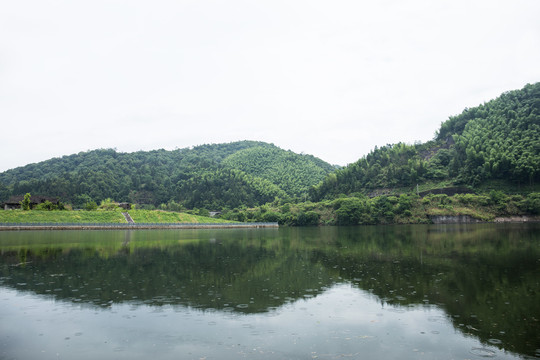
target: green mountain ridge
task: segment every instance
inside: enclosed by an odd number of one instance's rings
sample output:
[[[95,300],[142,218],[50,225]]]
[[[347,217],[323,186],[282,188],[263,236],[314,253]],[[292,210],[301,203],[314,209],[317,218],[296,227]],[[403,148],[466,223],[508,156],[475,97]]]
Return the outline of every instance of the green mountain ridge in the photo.
[[[417,185],[430,184],[434,187],[455,186],[468,186],[472,188],[479,188],[493,182],[501,183],[510,188],[533,191],[537,188],[540,177],[540,82],[532,85],[526,85],[523,89],[506,92],[499,97],[475,108],[465,109],[462,114],[451,117],[441,125],[434,140],[420,144],[410,145],[403,143],[391,144],[375,149],[354,163],[327,176],[324,181],[311,189],[310,193],[312,200],[332,199],[342,195],[369,194],[377,190],[398,189],[412,191]]]
[[[157,205],[174,201],[191,208],[203,208],[218,209],[228,207],[261,205],[276,198],[289,198],[307,193],[308,189],[319,182],[332,170],[332,166],[312,156],[302,155],[281,149],[272,144],[254,141],[241,141],[232,143],[204,145],[171,151],[161,150],[121,153],[111,149],[94,150],[53,159],[9,170],[0,174],[0,202],[12,194],[44,194],[61,197],[62,201],[72,203],[78,207],[89,201],[100,201],[107,198],[141,204]],[[263,154],[272,155],[272,163],[265,163],[254,157]]]

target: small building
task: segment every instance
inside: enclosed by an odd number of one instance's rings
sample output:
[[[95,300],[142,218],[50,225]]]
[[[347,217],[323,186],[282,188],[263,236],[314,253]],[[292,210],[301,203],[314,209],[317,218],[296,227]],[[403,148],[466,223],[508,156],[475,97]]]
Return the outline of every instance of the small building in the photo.
[[[24,195],[16,195],[10,197],[7,201],[2,204],[2,207],[6,210],[17,209],[21,209],[21,203],[24,199]],[[32,208],[46,201],[48,201],[57,206],[59,205],[59,199],[57,198],[41,196],[32,195],[30,198],[30,207]]]

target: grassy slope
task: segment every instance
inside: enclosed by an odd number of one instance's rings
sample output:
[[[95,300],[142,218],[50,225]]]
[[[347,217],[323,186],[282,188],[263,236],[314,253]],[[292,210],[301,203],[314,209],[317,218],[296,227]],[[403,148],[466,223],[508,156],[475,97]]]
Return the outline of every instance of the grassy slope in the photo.
[[[42,211],[34,210],[30,211],[14,210],[9,210],[7,211],[0,211],[0,223],[125,223],[126,221],[121,212],[115,211]]]
[[[130,210],[129,213],[134,221],[137,223],[230,223],[231,221],[201,216],[182,213],[161,211],[139,210]]]
[[[14,210],[8,211],[0,211],[0,223],[126,223],[126,220],[120,211],[39,211],[34,210],[30,211]],[[225,223],[230,221],[182,213],[144,210],[130,210],[129,212],[133,219],[137,223]]]

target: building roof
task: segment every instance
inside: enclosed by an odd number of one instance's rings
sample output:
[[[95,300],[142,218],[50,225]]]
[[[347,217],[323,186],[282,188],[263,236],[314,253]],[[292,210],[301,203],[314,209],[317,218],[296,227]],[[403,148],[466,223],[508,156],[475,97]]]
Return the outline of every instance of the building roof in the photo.
[[[33,204],[38,204],[43,203],[46,201],[48,201],[52,203],[58,203],[59,199],[58,198],[50,197],[35,195],[31,195],[30,199],[30,203]],[[13,204],[19,204],[23,201],[24,197],[24,195],[13,195],[4,203],[8,205]]]

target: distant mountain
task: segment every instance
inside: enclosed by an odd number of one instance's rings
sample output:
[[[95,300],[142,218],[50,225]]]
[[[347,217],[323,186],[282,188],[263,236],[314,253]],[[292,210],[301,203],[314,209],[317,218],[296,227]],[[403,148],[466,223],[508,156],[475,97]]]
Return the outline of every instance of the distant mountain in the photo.
[[[91,200],[98,202],[105,198],[142,204],[158,205],[172,201],[180,203],[189,208],[202,208],[217,209],[225,207],[256,206],[278,198],[288,198],[305,194],[310,187],[318,183],[334,169],[331,165],[310,155],[302,155],[281,149],[271,144],[253,141],[241,141],[232,143],[204,145],[170,151],[162,150],[121,153],[111,149],[101,149],[70,155],[20,167],[0,173],[0,200],[5,200],[9,195],[28,193],[60,197],[65,202],[80,206]],[[263,157],[272,157],[269,161]]]
[[[385,193],[389,189],[412,189],[418,184],[423,185],[427,183],[434,187],[453,186],[459,185],[473,188],[496,182],[504,184],[505,188],[520,188],[525,186],[533,190],[540,180],[540,82],[532,85],[526,85],[523,89],[506,92],[496,99],[470,109],[466,109],[459,115],[451,117],[442,123],[435,139],[422,144],[412,145],[401,143],[376,148],[366,156],[342,169],[328,175],[322,183],[312,188],[310,192],[312,200],[331,199],[340,195]]]

